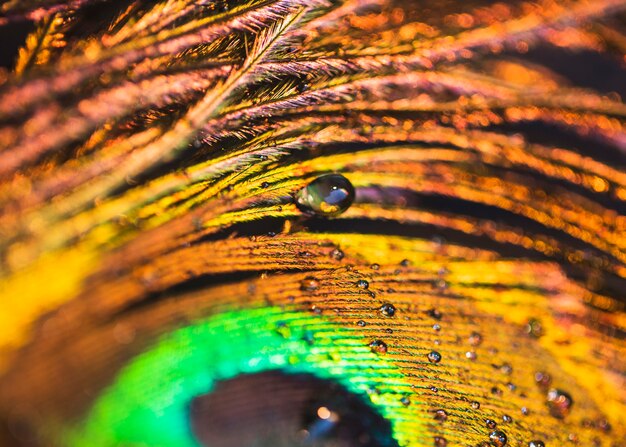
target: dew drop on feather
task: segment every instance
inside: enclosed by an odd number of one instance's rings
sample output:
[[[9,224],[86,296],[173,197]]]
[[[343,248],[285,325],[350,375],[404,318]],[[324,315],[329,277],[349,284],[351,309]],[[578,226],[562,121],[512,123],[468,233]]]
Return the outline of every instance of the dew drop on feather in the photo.
[[[356,284],[357,286],[358,287],[362,289],[368,289],[369,287],[369,283],[367,280],[361,279],[359,280],[358,280]]]
[[[438,363],[441,361],[442,357],[440,353],[436,351],[432,351],[427,354],[427,357],[430,363]]]
[[[559,389],[553,388],[548,391],[547,396],[547,402],[549,410],[551,415],[557,418],[562,419],[566,417],[570,412],[573,404],[573,400],[569,394]]]
[[[380,312],[381,312],[383,316],[389,317],[393,317],[395,315],[396,309],[394,305],[389,303],[384,303],[380,308]]]
[[[489,438],[492,445],[496,447],[503,447],[507,445],[507,441],[508,441],[506,434],[501,431],[498,430],[494,431],[489,434]]]
[[[340,174],[327,174],[318,177],[297,193],[296,198],[296,203],[300,210],[306,213],[311,214],[328,217],[338,216],[347,210],[353,202],[355,197],[355,191],[353,186],[347,178]]]
[[[439,409],[435,411],[434,419],[440,422],[444,422],[446,421],[448,417],[448,413],[444,410],[443,409]]]
[[[311,277],[307,277],[300,281],[300,290],[306,292],[311,292],[317,290],[319,287],[319,281],[315,278]]]
[[[369,345],[370,348],[372,352],[380,354],[384,354],[388,352],[388,347],[386,343],[380,340],[373,340]]]

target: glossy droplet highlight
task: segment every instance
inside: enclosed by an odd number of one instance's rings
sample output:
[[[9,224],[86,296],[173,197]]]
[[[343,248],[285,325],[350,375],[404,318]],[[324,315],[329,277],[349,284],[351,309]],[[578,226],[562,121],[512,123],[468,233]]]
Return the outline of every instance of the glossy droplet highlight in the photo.
[[[528,443],[528,447],[545,447],[545,446],[544,442],[537,440],[533,440],[535,441],[531,441]]]
[[[494,431],[489,434],[489,438],[492,445],[496,447],[503,447],[507,445],[507,441],[508,441],[506,434],[501,431],[498,430]]]
[[[526,331],[528,335],[534,338],[539,338],[544,334],[544,330],[542,325],[540,321],[536,319],[532,318],[528,322],[526,326]]]
[[[337,248],[331,251],[330,256],[333,259],[338,261],[342,260],[345,256],[345,253],[341,250]]]
[[[551,415],[557,418],[562,419],[566,417],[570,412],[573,404],[573,400],[569,394],[561,390],[553,388],[548,391],[547,396],[547,402]]]
[[[432,351],[427,354],[427,357],[430,363],[438,363],[441,361],[442,357],[440,353],[436,351]]]
[[[445,422],[446,421],[448,417],[448,413],[444,410],[443,409],[439,409],[435,411],[434,419],[441,422]]]
[[[384,316],[388,317],[392,317],[396,314],[396,309],[394,305],[389,303],[385,303],[380,307],[380,311]]]
[[[367,280],[361,279],[356,282],[357,287],[361,288],[362,289],[368,289],[369,287],[369,283]]]
[[[354,187],[347,178],[340,174],[329,174],[318,177],[297,193],[296,198],[296,203],[300,210],[306,213],[329,217],[336,216],[347,210],[354,201],[355,193]]]

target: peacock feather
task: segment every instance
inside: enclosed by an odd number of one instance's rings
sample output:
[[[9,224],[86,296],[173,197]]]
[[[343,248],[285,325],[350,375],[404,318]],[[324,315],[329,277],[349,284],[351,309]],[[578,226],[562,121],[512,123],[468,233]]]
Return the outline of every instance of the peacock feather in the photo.
[[[626,2],[622,0],[453,1],[385,0],[11,0],[0,2],[0,36],[4,65],[0,74],[0,445],[28,447],[265,447],[626,446],[626,104]]]

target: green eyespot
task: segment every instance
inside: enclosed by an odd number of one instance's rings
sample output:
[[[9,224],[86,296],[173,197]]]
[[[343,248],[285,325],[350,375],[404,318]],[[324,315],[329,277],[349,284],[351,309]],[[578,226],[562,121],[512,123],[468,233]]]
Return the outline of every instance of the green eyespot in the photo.
[[[191,422],[190,409],[195,398],[212,392],[218,384],[241,376],[273,371],[289,375],[308,375],[316,380],[336,383],[339,388],[361,400],[365,406],[385,419],[390,427],[390,439],[378,445],[406,445],[420,429],[415,417],[410,414],[413,409],[402,402],[402,396],[409,391],[398,368],[383,356],[373,353],[364,341],[349,328],[339,326],[321,317],[270,307],[221,313],[190,326],[175,331],[163,337],[150,349],[139,355],[121,370],[116,379],[97,399],[83,422],[69,431],[62,442],[73,447],[108,447],[113,445],[167,447],[198,447],[202,445],[195,434]],[[320,407],[321,417],[330,415],[335,409]]]

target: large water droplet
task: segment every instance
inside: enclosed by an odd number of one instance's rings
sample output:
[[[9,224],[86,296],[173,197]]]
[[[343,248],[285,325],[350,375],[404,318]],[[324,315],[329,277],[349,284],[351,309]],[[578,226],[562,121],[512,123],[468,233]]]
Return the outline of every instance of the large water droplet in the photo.
[[[339,215],[348,209],[354,200],[355,194],[354,188],[348,179],[340,174],[328,174],[318,177],[297,193],[296,200],[296,204],[302,211],[307,213],[330,217]]]
[[[489,437],[491,444],[497,447],[502,447],[506,446],[508,440],[506,434],[501,431],[497,430],[490,433]]]
[[[573,400],[569,394],[561,390],[553,388],[548,391],[547,396],[547,402],[551,415],[557,418],[562,419],[566,417],[569,413],[573,404]]]

